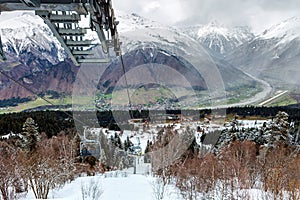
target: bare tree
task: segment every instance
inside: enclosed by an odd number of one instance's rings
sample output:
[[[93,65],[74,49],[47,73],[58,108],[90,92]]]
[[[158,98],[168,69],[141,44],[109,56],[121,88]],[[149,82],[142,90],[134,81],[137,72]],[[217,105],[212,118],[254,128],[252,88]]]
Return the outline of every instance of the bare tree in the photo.
[[[297,200],[300,199],[300,168],[299,170],[300,162],[300,155],[295,156],[292,160],[287,166],[285,170],[286,175],[287,174],[286,178],[287,178],[286,186],[286,190],[288,194],[289,199],[293,200]]]
[[[166,194],[167,190],[167,182],[162,179],[164,178],[158,177],[156,178],[151,182],[153,194],[155,200],[159,200],[163,199]]]
[[[200,179],[199,178],[198,174],[199,166],[201,166],[201,160],[198,158],[194,158],[190,159],[187,159],[185,163],[178,168],[178,170],[176,180],[176,186],[179,188],[181,196],[185,199],[190,200],[195,200],[198,198],[199,192],[198,188]]]
[[[74,159],[72,151],[72,144],[65,136],[57,138],[45,139],[39,143],[35,151],[30,153],[30,154],[20,151],[19,156],[20,163],[22,164],[22,172],[21,174],[23,179],[28,181],[29,186],[33,192],[36,198],[48,199],[47,198],[50,190],[56,188],[63,186],[67,181],[73,179],[75,170],[74,165]]]
[[[6,143],[1,141],[0,146],[0,192],[3,199],[4,200],[15,199],[15,187],[14,187],[16,183],[18,178],[16,172],[16,164],[17,166],[16,159],[16,151],[10,146]]]
[[[83,200],[88,199],[96,200],[100,200],[102,195],[104,191],[103,192],[102,186],[98,181],[94,179],[89,179],[91,180],[87,183],[81,183],[81,188],[82,198]]]

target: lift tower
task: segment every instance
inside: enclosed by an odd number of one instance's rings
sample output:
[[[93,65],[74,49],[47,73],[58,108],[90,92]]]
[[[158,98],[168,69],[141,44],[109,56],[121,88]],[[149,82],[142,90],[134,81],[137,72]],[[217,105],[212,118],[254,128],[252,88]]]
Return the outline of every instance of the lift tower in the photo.
[[[36,15],[40,16],[48,26],[63,48],[75,65],[79,66],[82,63],[96,63],[109,62],[109,59],[91,58],[93,54],[92,48],[96,45],[91,40],[83,39],[89,29],[96,32],[102,47],[103,52],[107,54],[110,48],[114,48],[116,55],[120,56],[120,46],[117,28],[118,23],[116,20],[111,0],[0,0],[0,12],[22,10],[34,10]],[[81,18],[89,15],[90,21],[89,28],[84,27],[80,27]],[[5,60],[6,58],[2,46],[1,37],[0,39],[0,59]]]

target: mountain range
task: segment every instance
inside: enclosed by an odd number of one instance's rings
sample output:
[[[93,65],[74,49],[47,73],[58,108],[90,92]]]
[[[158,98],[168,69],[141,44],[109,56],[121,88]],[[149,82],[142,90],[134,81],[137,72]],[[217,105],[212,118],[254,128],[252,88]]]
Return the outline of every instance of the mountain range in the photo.
[[[203,45],[216,52],[223,55],[227,54],[235,50],[239,46],[245,43],[254,39],[255,37],[250,28],[246,26],[239,26],[231,28],[228,28],[215,21],[205,25],[198,25],[192,26],[180,27],[184,32],[197,40]]]
[[[127,72],[134,66],[154,62],[161,62],[165,65],[174,66],[174,69],[187,76],[190,80],[192,86],[201,90],[207,89],[205,78],[202,74],[195,75],[193,71],[180,55],[175,54],[179,52],[188,55],[190,46],[201,50],[198,56],[199,62],[195,65],[201,65],[201,61],[207,58],[217,67],[223,79],[226,91],[230,93],[235,92],[242,93],[260,84],[248,74],[266,80],[271,83],[273,87],[284,88],[297,87],[300,82],[297,78],[298,66],[300,62],[299,31],[300,19],[296,17],[289,19],[274,26],[260,34],[254,34],[249,27],[239,27],[229,28],[214,22],[204,25],[173,27],[169,27],[142,17],[136,14],[130,14],[119,12],[117,17],[120,22],[119,29],[126,70]],[[48,91],[56,91],[62,93],[71,94],[74,81],[79,68],[73,65],[66,57],[64,51],[49,29],[40,18],[29,12],[10,13],[11,16],[0,22],[0,33],[8,61],[0,63],[1,69],[13,78],[23,83],[38,93],[44,93]],[[0,100],[16,97],[24,98],[33,96],[31,93],[0,74]],[[120,59],[115,59],[107,69],[104,76],[100,77],[98,87],[108,91],[112,89],[122,73]],[[155,56],[148,56],[155,52]],[[92,34],[90,37],[95,38]],[[148,67],[148,71],[152,70]]]
[[[264,32],[253,39],[241,45],[233,51],[227,54],[225,59],[238,68],[255,76],[266,80],[271,83],[274,87],[292,91],[298,90],[300,83],[300,81],[297,74],[300,72],[300,22],[300,18],[293,17],[275,25],[269,29],[265,30]]]

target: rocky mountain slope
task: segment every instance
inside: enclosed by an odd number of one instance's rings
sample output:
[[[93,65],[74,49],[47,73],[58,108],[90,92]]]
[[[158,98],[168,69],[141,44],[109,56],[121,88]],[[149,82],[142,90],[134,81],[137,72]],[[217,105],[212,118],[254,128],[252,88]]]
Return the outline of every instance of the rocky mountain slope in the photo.
[[[196,40],[182,32],[182,30],[176,28],[163,26],[156,22],[151,21],[135,14],[125,14],[120,12],[118,19],[120,22],[119,30],[122,43],[122,49],[124,54],[126,71],[129,71],[133,65],[139,65],[151,62],[159,62],[162,64],[173,67],[173,69],[184,75],[190,82],[193,88],[203,89],[207,88],[203,80],[208,79],[203,74],[195,73],[195,67],[207,66],[208,63],[215,66],[216,70],[220,72],[227,91],[241,89],[245,92],[244,88],[253,88],[254,80],[219,57],[212,46],[202,47]],[[59,44],[42,20],[32,13],[19,13],[0,21],[0,31],[5,50],[9,61],[0,63],[1,69],[17,80],[31,88],[36,89],[36,93],[51,90],[71,94],[73,84],[78,68],[74,67],[68,60],[64,61],[65,55]],[[2,90],[0,94],[0,100],[15,97],[25,97],[32,96],[31,92],[26,91],[3,76],[0,76],[0,86]],[[106,71],[106,75],[101,78],[100,86],[110,80],[110,84],[106,85],[107,88],[111,88],[122,74],[120,62],[117,58]],[[224,53],[221,49],[232,48],[241,43],[243,39],[237,38],[232,40],[232,44],[227,44],[220,47],[220,53]],[[163,79],[169,79],[167,73]],[[227,41],[228,37],[226,36],[222,41]],[[145,51],[149,47],[153,50]],[[193,57],[193,62],[190,62],[191,57]],[[182,58],[184,54],[187,59]],[[148,72],[152,71],[150,66]],[[195,39],[204,37],[202,33],[202,36]],[[207,33],[208,37],[212,35]],[[153,73],[150,77],[154,77]]]
[[[11,56],[18,58],[15,60],[32,68],[36,67],[35,71],[41,68],[49,66],[54,65],[64,60],[65,54],[58,41],[54,37],[52,33],[48,27],[44,24],[43,20],[36,16],[31,12],[13,12],[11,13],[3,13],[5,16],[5,20],[0,20],[0,31],[2,42],[4,45],[4,50],[8,57],[9,61],[12,60]]]
[[[65,54],[62,48],[49,29],[44,23],[43,20],[34,15],[32,12],[14,12],[12,13],[4,13],[4,19],[0,20],[0,33],[6,55],[8,60],[4,62],[0,62],[0,67],[5,74],[25,85],[33,91],[37,93],[43,93],[50,90],[61,92],[70,93],[72,89],[72,81],[75,77],[77,69],[68,61],[64,62]],[[27,90],[6,77],[0,74],[0,100],[5,99],[9,99],[13,97],[25,98],[34,96],[33,94]]]
[[[239,26],[231,28],[228,28],[222,25],[217,22],[212,22],[206,25],[199,25],[193,26],[181,27],[182,31],[199,41],[203,46],[207,47],[215,52],[223,55],[231,52],[235,50],[239,46],[245,43],[254,39],[255,35],[251,31],[249,27],[243,26]]]
[[[163,26],[156,22],[151,21],[135,14],[126,14],[118,17],[120,24],[119,28],[124,56],[123,57],[126,69],[126,71],[129,71],[135,67],[146,63],[150,63],[142,73],[150,73],[152,65],[157,63],[169,66],[182,74],[189,81],[193,88],[196,88],[202,90],[207,88],[205,81],[210,78],[205,77],[197,71],[197,67],[200,67],[204,65],[211,65],[221,74],[221,78],[226,90],[231,92],[243,88],[250,88],[255,87],[255,81],[241,71],[235,68],[223,59],[215,52],[210,48],[198,42],[195,38],[190,35],[186,34],[183,28],[167,27]],[[105,84],[104,86],[113,87],[117,81],[123,74],[122,67],[119,59],[111,64],[100,81],[102,84],[109,82],[109,86]],[[165,76],[163,79],[167,80],[172,78],[166,71],[165,73],[160,73],[160,76]],[[243,41],[234,40],[237,44]],[[180,85],[183,82],[178,82],[174,84]],[[149,77],[153,79],[154,75]],[[130,78],[134,79],[134,76]],[[195,65],[194,67],[190,65]]]
[[[238,48],[227,55],[226,60],[235,66],[251,74],[265,79],[270,82],[276,87],[292,90],[299,87],[300,82],[297,74],[300,72],[299,66],[300,62],[300,18],[296,17],[293,17],[275,25],[253,39],[252,41],[245,43]]]

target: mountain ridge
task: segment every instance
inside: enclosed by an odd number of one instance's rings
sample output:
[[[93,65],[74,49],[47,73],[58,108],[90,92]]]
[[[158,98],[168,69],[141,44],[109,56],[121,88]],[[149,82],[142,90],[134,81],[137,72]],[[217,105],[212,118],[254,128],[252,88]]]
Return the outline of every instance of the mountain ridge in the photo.
[[[286,20],[273,26],[254,38],[253,40],[240,46],[234,51],[227,55],[225,59],[230,63],[231,63],[238,68],[243,70],[255,76],[266,80],[272,84],[275,88],[293,90],[299,86],[300,82],[296,76],[300,71],[299,67],[300,59],[300,31],[300,17],[294,17]]]
[[[231,28],[231,29],[219,24],[218,22],[212,22],[205,25],[197,25],[184,27],[180,28],[187,34],[199,41],[203,45],[222,55],[225,55],[244,43],[251,41],[256,36],[251,31],[249,27],[245,26],[238,26]]]
[[[243,63],[252,62],[252,58],[247,57],[247,52],[243,55],[237,57],[242,51],[238,52],[239,50],[250,45],[264,46],[265,39],[261,38],[261,41],[256,44],[255,42],[258,37],[252,33],[249,27],[238,27],[231,29],[219,25],[215,23],[192,27],[168,27],[161,25],[157,22],[152,21],[133,13],[129,14],[122,13],[117,17],[120,22],[119,30],[121,39],[123,43],[122,46],[123,53],[133,51],[137,48],[141,48],[153,45],[159,48],[167,49],[171,55],[165,54],[165,56],[171,56],[172,52],[178,53],[176,49],[186,53],[185,50],[196,44],[207,54],[203,55],[210,57],[225,74],[224,80],[229,82],[226,88],[238,88],[238,84],[242,83],[248,87],[253,80],[241,71],[237,69],[245,70],[245,67],[238,64]],[[6,29],[1,28],[1,22],[0,24],[1,34],[5,33],[3,38],[4,48],[8,56],[8,62],[0,63],[0,67],[7,70],[12,74],[18,74],[17,78],[27,84],[32,84],[38,80],[35,76],[52,73],[52,66],[58,66],[71,65],[68,60],[64,61],[65,55],[58,42],[46,26],[39,18],[36,22],[30,21],[22,27],[29,28],[27,32],[23,33],[17,29],[23,26],[17,26]],[[69,79],[71,83],[59,82],[64,79],[63,73],[56,72],[59,76],[51,76],[55,81],[57,85],[44,87],[43,92],[56,87],[62,83],[68,94],[72,91],[66,87],[71,87],[71,84],[74,79]],[[30,13],[16,16],[17,19],[28,17],[33,20],[38,17]],[[11,37],[4,37],[9,33],[13,35],[21,34],[23,40],[19,41]],[[8,87],[11,83],[2,77],[0,87],[4,88]],[[67,67],[63,70],[70,69],[70,77],[76,76],[77,70],[71,70],[75,67]],[[0,99],[8,97],[4,95],[0,95]],[[23,74],[17,71],[21,69],[24,70]],[[18,88],[12,93],[17,95]],[[254,51],[258,49],[251,49]],[[204,88],[202,84],[199,85]],[[15,34],[12,33],[16,30]]]

